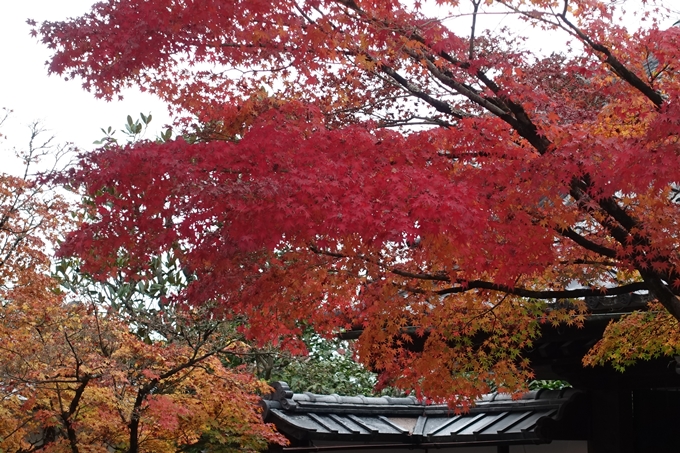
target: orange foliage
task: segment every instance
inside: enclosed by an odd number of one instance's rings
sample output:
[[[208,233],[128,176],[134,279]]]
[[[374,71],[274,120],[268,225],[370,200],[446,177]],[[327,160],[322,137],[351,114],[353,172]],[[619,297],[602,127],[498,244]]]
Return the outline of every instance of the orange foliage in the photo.
[[[179,345],[147,344],[129,332],[126,324],[75,302],[64,306],[57,297],[52,300],[40,299],[31,303],[9,302],[2,308],[0,377],[3,402],[0,406],[1,449],[10,452],[41,450],[52,452],[101,451],[175,452],[188,446],[199,445],[207,451],[259,451],[267,448],[268,443],[284,442],[270,427],[263,424],[258,411],[258,393],[267,391],[267,386],[245,373],[228,369],[210,352]]]

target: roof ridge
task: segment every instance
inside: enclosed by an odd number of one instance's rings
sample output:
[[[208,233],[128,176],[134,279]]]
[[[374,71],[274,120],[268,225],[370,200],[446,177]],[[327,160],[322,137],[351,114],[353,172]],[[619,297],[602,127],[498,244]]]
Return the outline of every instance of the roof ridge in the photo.
[[[318,394],[310,392],[294,393],[285,381],[277,381],[270,384],[275,390],[263,399],[270,401],[278,401],[284,409],[307,412],[312,411],[322,411],[326,412],[346,409],[354,412],[366,410],[379,410],[400,413],[453,413],[456,409],[446,404],[437,403],[433,404],[422,401],[413,396],[399,397],[392,397],[388,396],[374,397],[361,395],[349,396],[334,394]],[[480,399],[474,400],[471,412],[476,412],[475,408],[487,411],[495,408],[499,409],[537,407],[546,407],[562,403],[582,391],[571,388],[557,390],[542,389],[527,392],[519,397],[511,394],[495,392],[484,395]]]

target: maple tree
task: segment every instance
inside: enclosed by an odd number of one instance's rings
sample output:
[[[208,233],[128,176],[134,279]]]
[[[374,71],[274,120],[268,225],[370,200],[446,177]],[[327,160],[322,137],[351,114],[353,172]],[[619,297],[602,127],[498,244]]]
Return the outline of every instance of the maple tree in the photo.
[[[80,18],[37,25],[34,32],[53,50],[49,71],[79,79],[99,97],[111,98],[131,84],[160,96],[181,116],[186,139],[108,146],[83,156],[79,167],[63,178],[81,189],[91,206],[90,217],[63,245],[60,254],[81,256],[84,270],[104,278],[122,267],[130,275],[147,275],[152,258],[171,252],[196,278],[173,300],[192,307],[215,303],[224,317],[247,320],[242,331],[261,342],[291,344],[307,323],[324,333],[360,324],[359,358],[382,372],[383,379],[441,399],[458,395],[459,404],[493,386],[508,390],[523,388],[532,372],[521,351],[533,343],[542,322],[582,323],[586,310],[582,297],[651,291],[664,311],[628,319],[630,324],[651,323],[676,332],[680,311],[678,152],[678,28],[664,28],[664,2],[651,3],[639,11],[647,26],[628,30],[618,19],[621,6],[600,0],[528,0],[401,2],[396,0],[204,1],[101,1]],[[619,338],[599,344],[592,359],[620,361],[680,350],[676,335],[663,346],[622,327]],[[519,26],[495,30],[476,25],[485,13],[513,15]],[[564,41],[560,51],[548,55],[534,47],[543,36]],[[409,351],[407,341],[428,332],[423,352]]]
[[[102,300],[99,288],[74,277],[67,282],[72,290],[66,293],[60,288],[60,281],[51,275],[52,262],[49,250],[72,223],[69,204],[28,170],[41,158],[52,152],[50,140],[40,141],[41,129],[33,125],[29,150],[21,155],[26,170],[22,176],[0,173],[0,451],[17,453],[107,451],[138,452],[217,451],[261,451],[271,444],[287,442],[272,427],[263,423],[259,411],[259,394],[268,391],[268,386],[243,370],[227,367],[218,354],[243,348],[237,336],[231,336],[218,324],[211,322],[205,311],[156,313],[153,335],[142,336],[130,328],[148,325],[146,313],[129,312],[127,317]],[[106,301],[133,300],[134,290],[124,287]],[[65,273],[68,263],[61,263]]]
[[[129,332],[127,324],[116,318],[99,314],[88,305],[73,303],[67,306],[41,299],[41,303],[11,303],[3,308],[1,377],[3,398],[0,413],[3,429],[1,445],[4,451],[24,452],[33,451],[75,452],[108,450],[125,452],[230,451],[261,451],[270,443],[286,442],[262,421],[258,409],[259,393],[267,390],[267,386],[246,373],[227,369],[204,343],[193,348],[179,342],[166,345],[159,342],[148,344]]]

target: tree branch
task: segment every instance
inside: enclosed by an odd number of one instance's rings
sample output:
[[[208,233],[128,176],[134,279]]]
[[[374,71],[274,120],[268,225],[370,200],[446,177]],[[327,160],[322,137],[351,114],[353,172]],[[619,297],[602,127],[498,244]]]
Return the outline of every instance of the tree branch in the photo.
[[[416,280],[435,281],[446,283],[455,283],[456,286],[439,290],[428,291],[417,288],[406,289],[414,293],[444,295],[464,293],[471,290],[482,289],[535,299],[557,299],[615,295],[626,294],[643,290],[651,290],[645,282],[635,282],[611,288],[582,288],[571,290],[535,290],[519,287],[512,287],[482,280],[468,280],[460,279],[452,280],[446,273],[438,273],[432,274],[411,272],[396,268],[390,268],[375,260],[361,255],[355,256],[322,250],[310,244],[309,249],[315,253],[336,258],[357,258],[376,265],[395,275]]]
[[[481,1],[482,0],[471,0],[473,5],[472,22],[469,48],[468,59],[471,60],[474,58],[474,51],[475,33],[476,23],[478,11]]]
[[[65,426],[66,426],[67,436],[72,453],[79,453],[79,450],[77,440],[77,434],[71,419],[77,409],[84,392],[91,378],[91,375],[84,375],[79,386],[75,390],[73,398],[70,403],[68,411],[62,412],[61,416]]]
[[[596,296],[606,296],[628,294],[636,291],[649,290],[648,284],[641,282],[637,282],[610,288],[586,288],[570,290],[547,290],[539,291],[496,284],[491,282],[476,280],[465,282],[458,286],[433,292],[437,295],[445,295],[462,293],[476,289],[484,289],[534,299],[559,299],[578,298]]]
[[[580,235],[577,232],[570,228],[565,229],[556,229],[557,232],[565,237],[570,239],[582,247],[603,256],[610,258],[617,258],[617,254],[615,250],[609,248],[596,243],[591,241]]]
[[[567,18],[566,13],[566,6],[568,2],[565,1],[565,9],[558,17],[585,43],[594,50],[602,54],[606,57],[604,61],[612,70],[618,76],[640,92],[654,103],[658,108],[664,103],[663,96],[642,80],[634,73],[626,68],[612,53],[610,49],[600,43],[595,42]]]
[[[433,107],[438,111],[455,117],[461,119],[467,116],[464,113],[454,109],[447,103],[432,97],[407,80],[392,68],[384,64],[380,64],[379,69],[392,78],[397,83],[416,97],[424,101]]]

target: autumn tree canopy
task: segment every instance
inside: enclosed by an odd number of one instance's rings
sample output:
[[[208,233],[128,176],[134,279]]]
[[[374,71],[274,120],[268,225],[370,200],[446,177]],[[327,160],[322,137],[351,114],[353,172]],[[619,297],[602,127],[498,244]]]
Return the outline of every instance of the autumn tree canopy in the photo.
[[[28,150],[20,155],[25,165],[25,174],[17,176],[0,172],[0,451],[9,453],[148,452],[225,452],[262,451],[272,444],[284,444],[288,442],[269,425],[264,424],[259,411],[259,395],[269,387],[244,370],[226,366],[220,355],[244,349],[239,336],[230,333],[223,322],[212,322],[205,314],[209,307],[190,313],[178,310],[155,313],[152,324],[144,313],[119,311],[91,296],[104,296],[105,300],[127,303],[142,292],[145,282],[133,289],[118,285],[114,297],[109,298],[93,284],[77,284],[77,279],[71,278],[69,292],[64,291],[67,285],[51,275],[55,269],[51,249],[72,223],[71,206],[30,170],[38,160],[54,153],[49,139],[43,140],[40,128],[33,125]],[[143,336],[133,329],[141,325],[155,334]]]
[[[511,390],[522,387],[532,371],[520,354],[536,337],[541,322],[581,323],[586,312],[581,297],[650,291],[663,308],[643,321],[672,333],[667,343],[620,337],[631,346],[614,353],[603,343],[603,356],[618,360],[679,351],[680,257],[678,253],[680,90],[677,72],[680,33],[658,1],[637,9],[639,30],[625,27],[618,2],[595,0],[412,1],[308,0],[295,1],[231,0],[110,0],[97,3],[90,12],[69,21],[36,24],[35,32],[52,51],[49,71],[78,79],[99,97],[112,98],[124,87],[136,86],[160,96],[183,120],[185,139],[105,147],[86,155],[65,180],[82,190],[91,207],[90,216],[62,247],[61,254],[81,256],[86,270],[104,277],[122,268],[129,276],[148,274],[150,259],[171,252],[196,278],[174,301],[194,306],[215,302],[222,316],[245,320],[243,331],[262,342],[288,342],[307,324],[325,332],[362,324],[359,358],[384,372],[383,377],[435,397],[470,396],[487,390],[489,383]],[[423,352],[415,353],[404,347],[406,326],[429,335]],[[485,17],[505,17],[502,27],[483,28]]]

